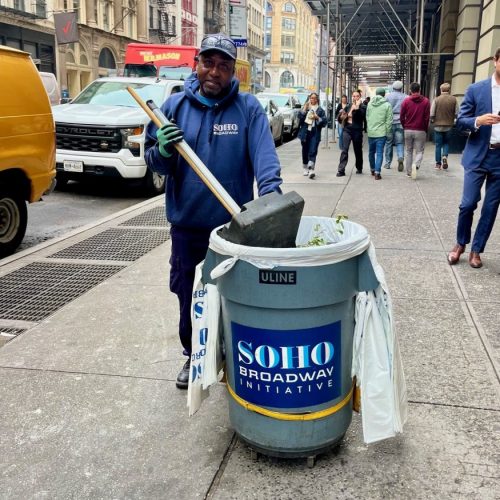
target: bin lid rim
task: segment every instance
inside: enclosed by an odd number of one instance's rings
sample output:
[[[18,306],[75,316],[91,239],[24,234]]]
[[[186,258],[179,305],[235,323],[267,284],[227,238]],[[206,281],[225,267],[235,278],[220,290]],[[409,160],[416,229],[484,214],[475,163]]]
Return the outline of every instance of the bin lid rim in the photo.
[[[256,257],[269,257],[278,258],[286,253],[287,256],[301,257],[299,256],[310,257],[317,255],[326,255],[344,252],[351,246],[357,246],[361,245],[363,249],[354,255],[358,255],[368,247],[370,243],[370,238],[367,229],[360,224],[349,220],[343,220],[344,234],[339,235],[340,241],[318,246],[302,246],[287,248],[279,248],[251,247],[230,242],[222,238],[217,232],[224,226],[222,225],[217,227],[210,233],[210,247],[218,253],[234,255],[246,255]],[[303,223],[308,224],[322,222],[330,225],[335,224],[335,220],[330,217],[308,216],[302,216],[301,221],[300,233]],[[348,233],[349,237],[343,236]],[[222,253],[218,250],[224,250]]]

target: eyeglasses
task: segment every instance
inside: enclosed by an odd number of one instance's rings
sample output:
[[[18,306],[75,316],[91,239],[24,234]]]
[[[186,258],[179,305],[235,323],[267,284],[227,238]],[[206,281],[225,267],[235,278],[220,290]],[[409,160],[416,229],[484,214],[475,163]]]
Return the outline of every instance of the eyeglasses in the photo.
[[[204,69],[208,70],[212,70],[215,68],[223,73],[227,73],[232,72],[234,67],[234,63],[228,61],[226,62],[221,62],[217,64],[215,61],[209,58],[207,59],[200,57],[199,63]]]

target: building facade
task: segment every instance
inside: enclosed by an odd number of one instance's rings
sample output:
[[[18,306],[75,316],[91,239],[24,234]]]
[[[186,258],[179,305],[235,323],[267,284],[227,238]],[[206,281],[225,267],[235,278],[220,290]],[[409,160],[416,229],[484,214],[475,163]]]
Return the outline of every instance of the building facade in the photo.
[[[313,16],[308,5],[300,0],[269,0],[266,5],[265,32],[265,52],[264,87],[271,91],[277,91],[281,88],[303,87],[307,90],[315,90],[316,70],[318,62],[319,34],[319,23],[317,17]]]
[[[29,52],[40,70],[52,73],[56,73],[56,45],[53,24],[50,20],[49,14],[53,7],[51,1],[32,1],[20,2],[4,0],[0,4],[0,44],[8,46]]]
[[[451,82],[451,91],[460,101],[469,85],[476,81],[487,78],[493,73],[492,57],[500,44],[500,0],[441,0],[439,35],[433,50],[440,55],[433,58],[433,67],[437,68],[432,77],[431,88],[431,97],[436,94],[440,84],[444,82]]]
[[[248,44],[245,59],[249,61],[251,74],[251,89],[253,93],[263,90],[264,66],[265,52],[264,47],[265,33],[264,35],[265,15],[265,11],[267,0],[248,0],[247,17],[247,24],[248,28],[247,37]]]

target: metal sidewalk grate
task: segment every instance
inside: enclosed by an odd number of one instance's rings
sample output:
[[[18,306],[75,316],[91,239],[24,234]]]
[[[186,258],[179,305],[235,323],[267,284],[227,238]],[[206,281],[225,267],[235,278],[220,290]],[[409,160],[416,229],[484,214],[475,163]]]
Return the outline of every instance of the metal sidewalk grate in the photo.
[[[163,205],[149,210],[132,218],[121,223],[120,226],[150,226],[161,227],[165,228],[167,225],[165,210],[165,206]]]
[[[150,229],[113,228],[105,231],[50,255],[49,257],[56,258],[99,260],[134,261],[168,240],[168,230]]]
[[[126,267],[119,265],[96,265],[35,262],[8,274],[0,278],[0,318],[13,320],[40,321],[95,286]]]
[[[26,331],[26,330],[21,328],[5,327],[0,326],[0,336],[10,337],[14,337]]]

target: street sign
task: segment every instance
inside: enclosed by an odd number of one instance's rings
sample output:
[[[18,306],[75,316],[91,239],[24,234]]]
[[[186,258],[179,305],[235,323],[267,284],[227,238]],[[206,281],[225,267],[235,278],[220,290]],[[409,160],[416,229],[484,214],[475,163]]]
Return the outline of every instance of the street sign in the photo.
[[[232,38],[233,42],[235,43],[236,47],[247,47],[248,45],[247,39],[245,38]]]
[[[230,14],[230,36],[233,38],[247,38],[247,8],[245,7],[235,5],[231,5]]]

